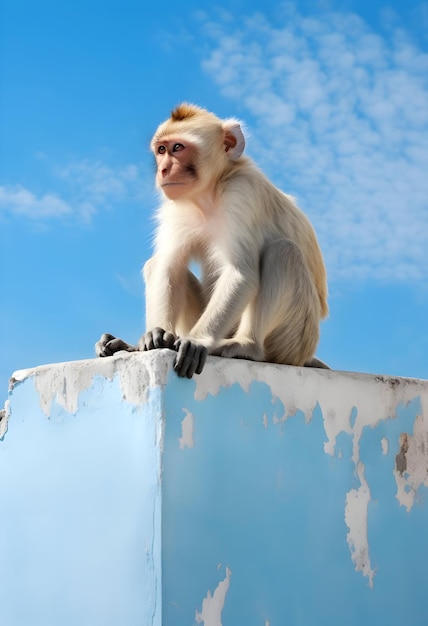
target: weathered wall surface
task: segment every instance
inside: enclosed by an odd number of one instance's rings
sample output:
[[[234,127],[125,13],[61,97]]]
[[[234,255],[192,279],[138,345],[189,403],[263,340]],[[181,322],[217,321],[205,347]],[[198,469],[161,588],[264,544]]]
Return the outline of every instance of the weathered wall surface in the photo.
[[[161,623],[161,484],[162,390],[166,375],[166,363],[162,372],[151,357],[140,361],[136,370],[127,359],[103,359],[55,365],[15,373],[13,389],[7,406],[8,428],[0,445],[0,625],[5,626],[131,626]]]
[[[212,626],[359,625],[427,625],[426,581],[428,576],[428,382],[261,364],[211,358],[202,374],[190,381],[178,379],[171,370],[173,354],[166,350],[145,354],[119,354],[112,358],[53,365],[15,373],[5,419],[0,422],[0,574],[0,623],[6,626],[101,625]]]

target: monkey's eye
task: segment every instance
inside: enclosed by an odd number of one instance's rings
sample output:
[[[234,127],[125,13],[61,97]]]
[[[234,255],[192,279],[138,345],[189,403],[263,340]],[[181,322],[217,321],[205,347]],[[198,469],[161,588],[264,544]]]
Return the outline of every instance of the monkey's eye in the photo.
[[[185,146],[184,145],[180,143],[175,143],[173,147],[173,152],[175,152],[183,150]]]
[[[160,145],[159,147],[158,145],[157,153],[160,154],[164,154],[166,151],[166,147],[164,145]]]

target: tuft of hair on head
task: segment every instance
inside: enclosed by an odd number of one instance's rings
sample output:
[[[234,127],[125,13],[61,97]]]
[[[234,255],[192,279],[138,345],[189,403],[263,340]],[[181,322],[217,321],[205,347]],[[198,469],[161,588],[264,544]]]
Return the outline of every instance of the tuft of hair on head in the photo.
[[[195,105],[184,102],[178,105],[171,113],[171,121],[181,121],[189,119],[194,117],[202,112],[201,108]]]

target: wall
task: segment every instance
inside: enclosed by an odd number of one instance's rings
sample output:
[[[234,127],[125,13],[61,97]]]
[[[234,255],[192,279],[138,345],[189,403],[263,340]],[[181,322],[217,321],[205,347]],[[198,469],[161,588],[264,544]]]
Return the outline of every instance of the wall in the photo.
[[[4,419],[0,423],[0,622],[4,626],[111,625],[204,626],[369,625],[427,625],[428,528],[428,382],[210,358],[204,372],[190,381],[178,379],[171,369],[173,354],[168,350],[143,354],[119,354],[111,358],[52,365],[15,373]]]

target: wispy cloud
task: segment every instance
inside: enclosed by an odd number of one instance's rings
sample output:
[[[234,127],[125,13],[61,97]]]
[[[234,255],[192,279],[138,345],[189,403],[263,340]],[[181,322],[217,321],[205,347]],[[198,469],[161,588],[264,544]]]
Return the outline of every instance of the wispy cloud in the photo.
[[[143,191],[147,186],[144,182],[144,177],[139,166],[135,164],[129,164],[120,168],[114,168],[101,161],[90,161],[86,159],[71,163],[65,167],[57,170],[57,174],[68,186],[73,192],[77,204],[88,218],[102,208],[109,207],[116,203],[125,201],[142,199],[144,195]]]
[[[136,164],[128,164],[122,167],[116,168],[101,161],[92,161],[86,159],[72,162],[62,167],[52,167],[50,179],[50,187],[56,189],[39,195],[21,185],[0,185],[0,213],[21,218],[45,223],[50,220],[67,218],[85,222],[89,222],[98,211],[109,208],[118,203],[142,200],[149,192],[149,186],[143,175],[141,166]]]
[[[0,210],[17,216],[21,216],[33,220],[43,220],[58,217],[62,217],[70,214],[74,211],[69,204],[56,195],[51,193],[47,193],[39,197],[37,197],[29,190],[19,185],[15,186],[0,186]]]
[[[202,65],[218,84],[223,95],[235,101],[244,118],[248,113],[254,122],[251,128],[251,152],[262,167],[284,190],[297,196],[300,204],[314,222],[326,257],[330,276],[347,278],[368,277],[389,280],[416,280],[428,278],[427,248],[428,244],[428,56],[419,50],[403,32],[390,26],[385,28],[385,36],[374,33],[366,23],[356,15],[330,12],[307,18],[289,4],[287,13],[273,24],[264,16],[256,14],[237,24],[230,15],[215,22],[205,18],[205,31],[215,44]]]

